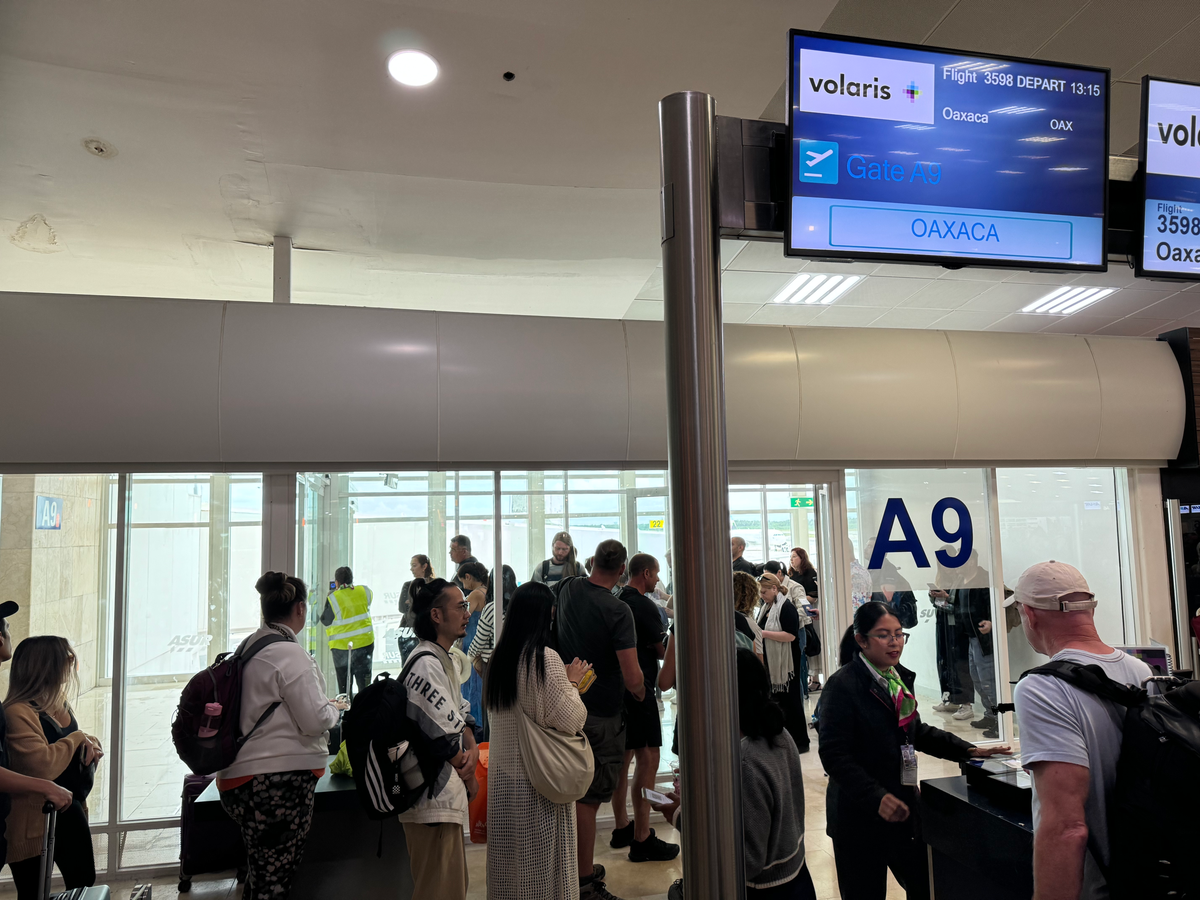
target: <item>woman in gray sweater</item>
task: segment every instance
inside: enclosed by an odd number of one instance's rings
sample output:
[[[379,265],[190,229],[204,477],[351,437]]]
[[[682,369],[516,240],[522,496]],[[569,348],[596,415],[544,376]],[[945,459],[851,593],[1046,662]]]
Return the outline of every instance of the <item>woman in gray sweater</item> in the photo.
[[[784,712],[772,698],[771,685],[765,669],[749,649],[737,650],[739,718],[741,737],[742,809],[746,897],[752,900],[816,900],[815,889],[805,862],[804,833],[804,788],[797,746],[784,727]],[[680,802],[677,794],[670,792],[671,804],[657,808],[678,828]]]

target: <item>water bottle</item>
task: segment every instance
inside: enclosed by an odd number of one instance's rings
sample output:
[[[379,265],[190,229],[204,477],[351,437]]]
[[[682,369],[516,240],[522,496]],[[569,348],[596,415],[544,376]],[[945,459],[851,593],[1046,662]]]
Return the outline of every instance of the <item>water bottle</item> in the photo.
[[[222,708],[221,704],[215,702],[206,704],[204,710],[205,716],[199,729],[198,735],[201,739],[214,737],[217,734]]]

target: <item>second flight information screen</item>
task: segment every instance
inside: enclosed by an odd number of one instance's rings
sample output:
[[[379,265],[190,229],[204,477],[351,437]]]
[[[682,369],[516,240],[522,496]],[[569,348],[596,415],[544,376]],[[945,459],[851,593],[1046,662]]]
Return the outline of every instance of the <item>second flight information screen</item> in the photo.
[[[793,31],[791,35],[790,104],[791,193],[786,246],[787,255],[902,260],[1080,270],[1104,268],[1109,71],[981,56]]]

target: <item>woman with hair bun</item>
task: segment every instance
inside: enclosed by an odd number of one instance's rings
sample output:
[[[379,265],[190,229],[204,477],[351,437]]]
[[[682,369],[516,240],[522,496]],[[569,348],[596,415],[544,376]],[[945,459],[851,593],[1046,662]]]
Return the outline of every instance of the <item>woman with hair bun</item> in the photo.
[[[870,600],[858,608],[840,646],[841,668],[829,678],[822,696],[819,724],[819,754],[829,779],[827,793],[827,834],[832,838],[840,892],[843,900],[885,900],[888,868],[911,898],[929,898],[927,851],[921,838],[917,814],[917,752],[956,761],[1008,752],[1008,746],[977,747],[952,734],[920,721],[914,689],[915,673],[899,664],[907,637],[891,604]]]
[[[232,765],[216,775],[222,805],[241,830],[247,853],[249,873],[243,894],[244,900],[284,900],[290,895],[291,879],[301,859],[311,823],[315,784],[324,771],[328,750],[328,731],[339,720],[339,710],[346,706],[329,701],[323,675],[297,639],[308,619],[307,587],[301,579],[278,572],[266,572],[257,582],[263,625],[243,642],[237,652],[249,651],[265,639],[271,640],[243,664],[240,730],[248,736]]]

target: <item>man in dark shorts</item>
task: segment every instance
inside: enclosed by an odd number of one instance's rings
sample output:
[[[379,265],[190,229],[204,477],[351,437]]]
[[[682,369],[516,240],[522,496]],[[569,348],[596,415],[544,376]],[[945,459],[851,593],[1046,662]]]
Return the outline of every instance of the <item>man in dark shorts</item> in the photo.
[[[637,700],[627,691],[625,695],[626,737],[624,762],[613,798],[615,827],[610,844],[613,848],[630,847],[629,859],[634,862],[673,860],[678,855],[680,846],[659,840],[649,824],[651,808],[641,793],[643,788],[654,789],[662,741],[660,713],[654,689],[658,676],[658,664],[665,654],[665,634],[657,606],[649,597],[659,581],[657,560],[649,554],[638,553],[629,560],[629,582],[618,597],[629,606],[634,615],[638,661],[646,690],[644,699]],[[626,808],[630,764],[636,759],[632,788],[634,817],[630,822]]]
[[[625,750],[624,697],[627,690],[639,701],[647,695],[644,677],[638,663],[634,618],[630,607],[611,593],[626,569],[627,551],[617,540],[606,540],[597,545],[590,576],[565,578],[557,586],[556,622],[560,655],[568,659],[580,658],[592,663],[596,681],[581,695],[589,714],[584,729],[594,756],[594,779],[587,793],[576,804],[580,900],[617,900],[604,888],[604,868],[593,866],[597,813],[600,805],[611,800],[621,771]]]

